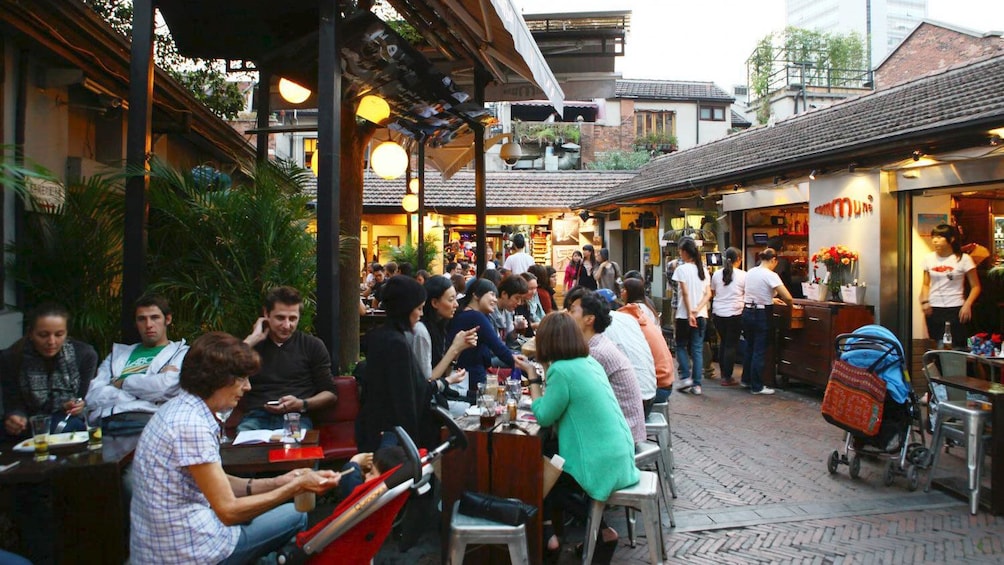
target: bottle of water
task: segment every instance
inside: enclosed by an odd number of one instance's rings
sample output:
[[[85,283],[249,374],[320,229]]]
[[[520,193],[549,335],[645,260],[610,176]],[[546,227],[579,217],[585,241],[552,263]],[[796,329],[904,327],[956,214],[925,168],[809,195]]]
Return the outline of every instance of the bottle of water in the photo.
[[[951,332],[951,327],[950,322],[945,322],[945,329],[942,341],[942,349],[949,350],[953,349],[953,340]]]

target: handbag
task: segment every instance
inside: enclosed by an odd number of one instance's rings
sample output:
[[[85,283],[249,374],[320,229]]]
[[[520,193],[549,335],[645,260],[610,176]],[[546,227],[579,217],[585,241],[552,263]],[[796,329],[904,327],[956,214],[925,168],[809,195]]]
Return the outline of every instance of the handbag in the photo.
[[[826,389],[821,410],[826,421],[851,433],[871,437],[877,435],[881,427],[886,396],[886,382],[872,370],[858,367],[837,358],[833,363],[829,380]]]
[[[459,512],[465,515],[489,520],[512,526],[517,526],[525,523],[536,515],[537,507],[514,498],[504,498],[489,494],[466,491],[460,496]]]

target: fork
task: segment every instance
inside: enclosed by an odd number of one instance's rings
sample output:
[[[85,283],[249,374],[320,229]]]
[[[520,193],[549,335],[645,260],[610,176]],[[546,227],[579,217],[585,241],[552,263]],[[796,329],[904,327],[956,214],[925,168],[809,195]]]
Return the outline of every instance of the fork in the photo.
[[[55,429],[55,433],[61,433],[65,428],[68,422],[68,420],[71,416],[71,414],[68,410],[64,419],[57,423]],[[79,402],[81,399],[77,398],[75,402]]]

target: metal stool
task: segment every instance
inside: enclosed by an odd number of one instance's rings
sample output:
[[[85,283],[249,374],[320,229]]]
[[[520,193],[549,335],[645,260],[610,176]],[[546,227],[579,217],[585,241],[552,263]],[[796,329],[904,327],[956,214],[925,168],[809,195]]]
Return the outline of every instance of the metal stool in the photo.
[[[632,486],[613,492],[606,501],[592,501],[586,527],[582,565],[587,565],[591,563],[601,523],[603,511],[606,505],[619,505],[633,508],[642,512],[649,544],[650,561],[652,565],[662,564],[666,552],[659,517],[659,480],[657,474],[641,470],[639,482]]]
[[[646,434],[650,439],[654,438],[656,443],[660,446],[663,459],[664,466],[668,473],[669,481],[669,489],[673,499],[677,498],[677,492],[675,482],[675,465],[669,420],[667,403],[656,403],[645,422]]]
[[[511,526],[488,520],[464,515],[459,512],[459,500],[454,503],[450,526],[449,557],[451,565],[458,565],[462,563],[468,543],[489,544],[508,544],[511,563],[516,564],[524,564],[529,563],[529,558],[525,525]]]
[[[669,492],[669,474],[663,461],[661,448],[655,443],[646,441],[635,444],[635,462],[637,467],[642,470],[644,465],[654,464],[660,480],[661,499],[667,510],[670,520],[671,527],[675,527],[675,519]],[[632,511],[628,508],[629,542],[633,548],[635,544],[633,536],[634,516]]]
[[[975,408],[968,408],[965,401],[943,401],[938,404],[937,416],[932,437],[932,447],[933,457],[924,492],[929,491],[936,466],[942,450],[942,443],[946,437],[965,445],[967,456],[969,499],[971,514],[976,515],[978,507],[985,443],[989,441],[991,436],[983,432],[991,412]],[[961,429],[948,425],[949,418],[956,418],[962,421],[963,425]]]

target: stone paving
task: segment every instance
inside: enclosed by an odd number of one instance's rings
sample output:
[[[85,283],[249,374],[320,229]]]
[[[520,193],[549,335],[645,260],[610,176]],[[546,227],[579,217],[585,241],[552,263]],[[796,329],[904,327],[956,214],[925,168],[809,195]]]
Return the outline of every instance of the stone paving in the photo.
[[[670,563],[1004,563],[1004,517],[995,517],[982,510],[977,516],[970,516],[965,501],[935,490],[923,493],[924,472],[921,476],[921,488],[910,493],[902,476],[890,487],[883,486],[884,462],[864,460],[859,479],[850,479],[847,465],[831,476],[825,465],[830,452],[843,446],[843,432],[825,422],[820,415],[821,391],[797,385],[771,396],[753,396],[745,389],[720,387],[715,380],[705,382],[703,397],[676,393],[670,398],[678,496],[675,502],[676,528],[664,531]],[[401,554],[390,541],[375,561],[379,563],[439,563],[438,539],[431,533],[409,551]],[[623,511],[610,509],[605,516],[623,537],[612,562],[616,564],[649,563],[647,541],[643,532],[634,548],[628,547]],[[963,473],[961,448],[942,458],[946,473]],[[566,565],[577,562],[568,542],[559,562]],[[580,541],[582,528],[572,528],[567,542]]]

